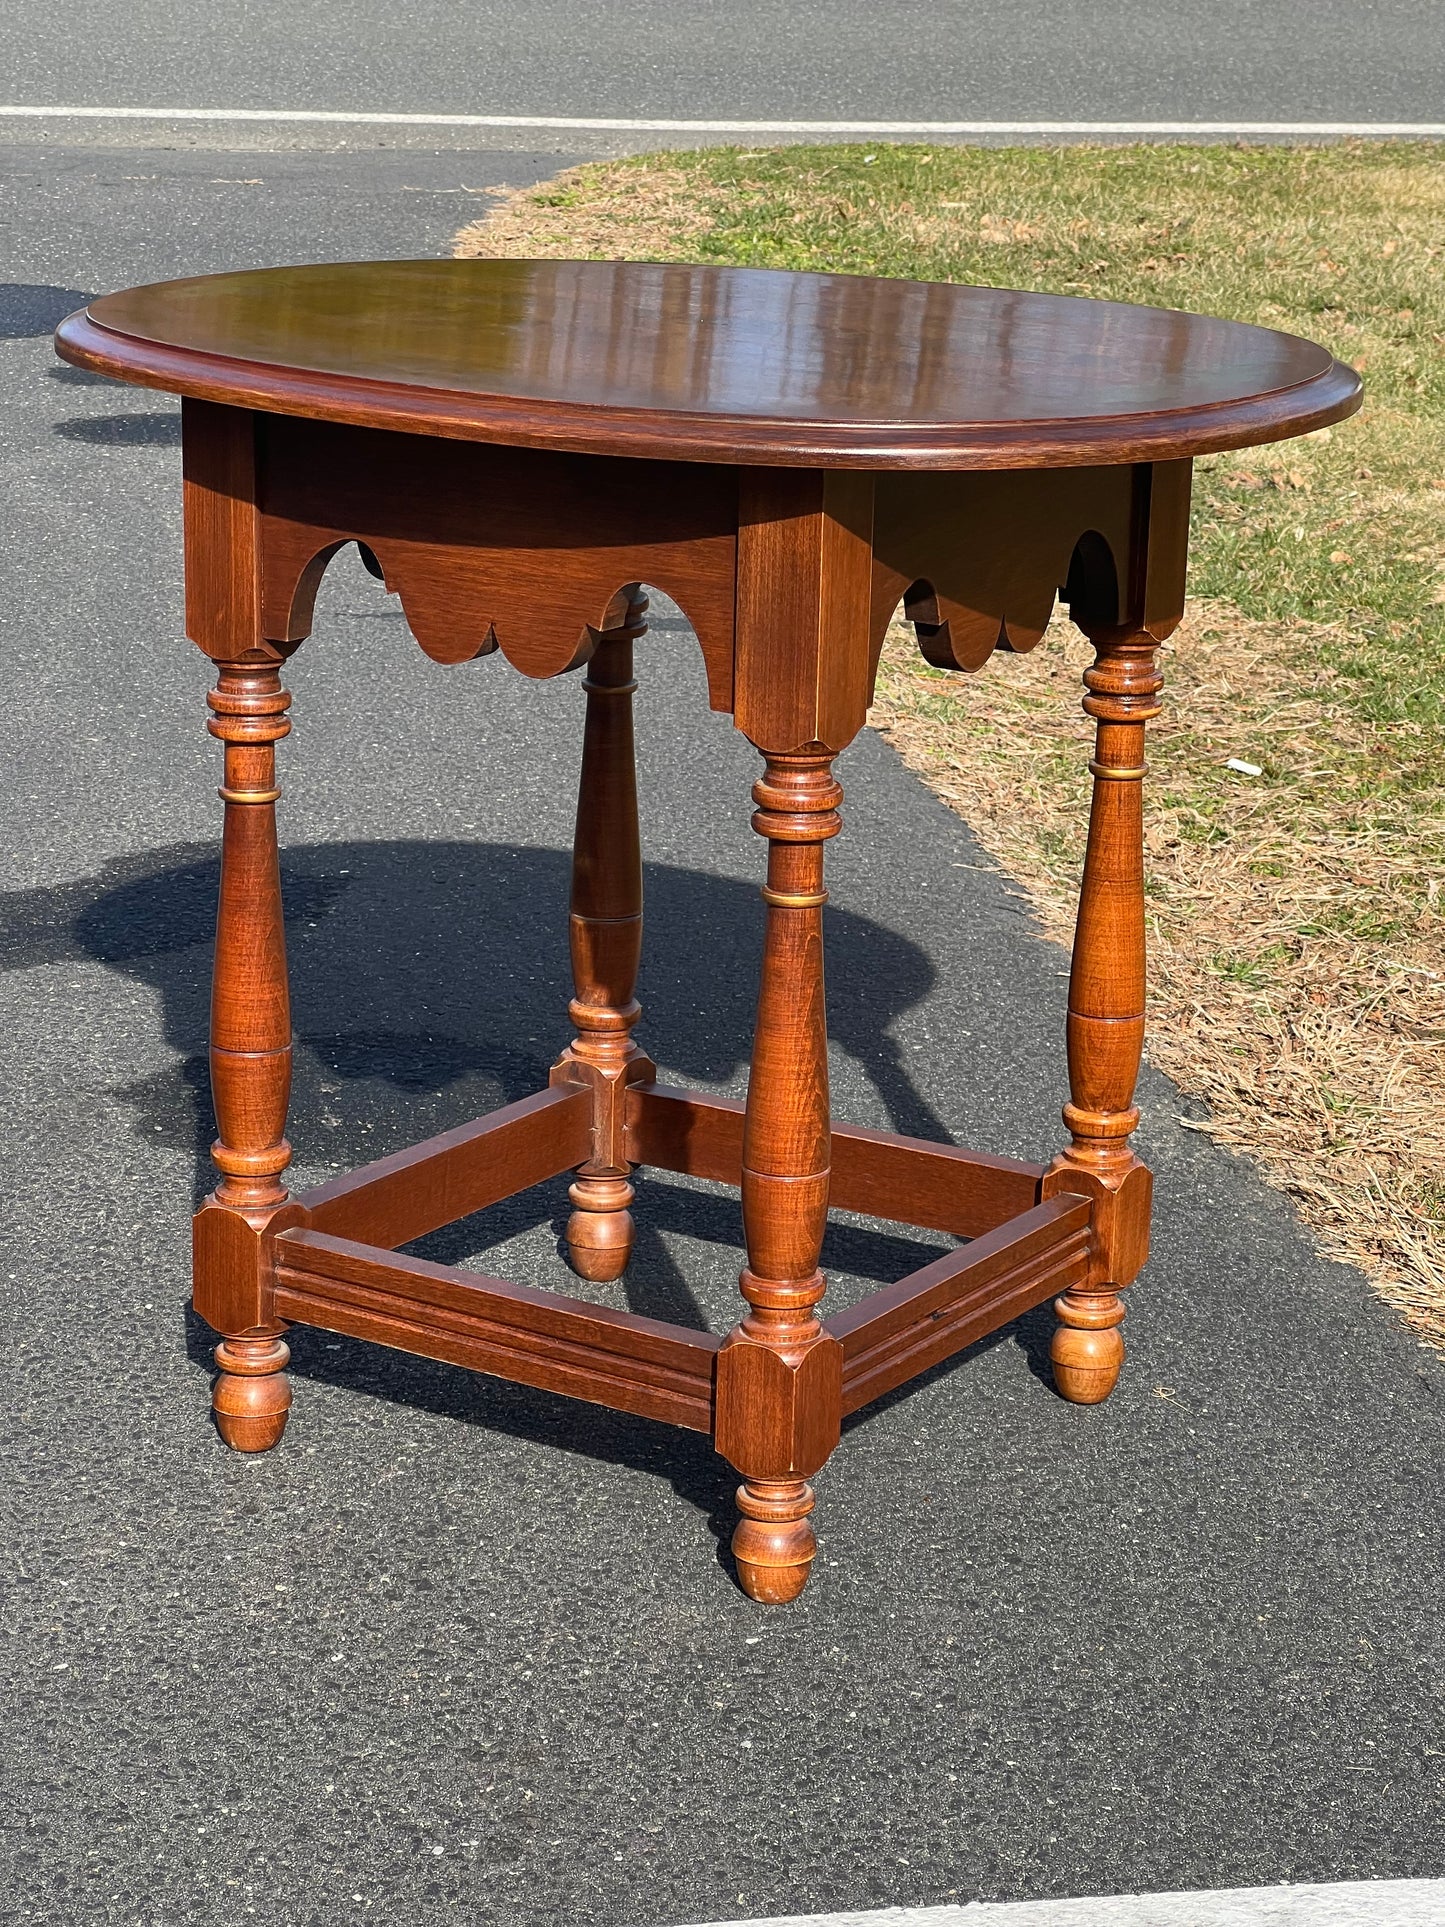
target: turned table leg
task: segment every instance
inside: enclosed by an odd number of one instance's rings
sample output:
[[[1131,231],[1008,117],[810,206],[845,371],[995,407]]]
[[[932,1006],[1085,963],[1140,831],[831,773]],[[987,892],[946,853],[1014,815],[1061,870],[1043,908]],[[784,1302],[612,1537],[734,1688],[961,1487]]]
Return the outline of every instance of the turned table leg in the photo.
[[[291,1031],[275,816],[275,742],[289,731],[287,694],[274,667],[221,663],[209,730],[225,744],[224,825],[211,1009],[210,1072],[218,1136],[211,1153],[221,1179],[195,1219],[196,1307],[223,1336],[214,1353],[219,1372],[212,1396],[217,1426],[226,1443],[239,1451],[260,1452],[277,1444],[284,1430],[291,1401],[284,1327],[271,1310],[267,1231],[295,1216],[280,1178],[291,1156],[284,1134],[291,1073]]]
[[[568,1259],[579,1275],[593,1281],[613,1281],[625,1271],[633,1245],[631,1166],[622,1152],[623,1104],[627,1085],[654,1071],[631,1037],[641,1009],[634,995],[641,954],[643,901],[632,718],[633,642],[645,632],[646,596],[634,589],[622,625],[600,635],[584,685],[587,703],[573,854],[570,931],[574,997],[568,1012],[578,1033],[553,1074],[553,1081],[585,1081],[592,1085],[595,1103],[593,1156],[578,1168],[568,1196],[574,1208],[565,1231]]]
[[[1094,1197],[1094,1248],[1088,1280],[1054,1301],[1058,1322],[1051,1353],[1057,1390],[1073,1403],[1098,1404],[1114,1389],[1123,1361],[1121,1288],[1133,1280],[1147,1257],[1152,1179],[1128,1142],[1140,1116],[1133,1100],[1143,1044],[1145,1013],[1145,953],[1142,796],[1145,723],[1159,712],[1155,637],[1126,628],[1093,634],[1097,661],[1085,674],[1084,708],[1096,721],[1093,793],[1070,980],[1067,1039],[1071,1100],[1062,1113],[1073,1142],[1055,1161],[1045,1181],[1045,1193],[1081,1189]]]
[[[765,941],[743,1143],[741,1187],[747,1262],[739,1286],[750,1308],[718,1353],[715,1444],[744,1478],[736,1496],[741,1517],[732,1542],[740,1582],[750,1597],[766,1603],[784,1603],[801,1593],[816,1552],[809,1476],[825,1462],[839,1438],[841,1418],[841,1348],[816,1316],[826,1285],[819,1261],[826,1220],[831,1153],[822,928],[824,843],[842,827],[829,752],[767,756],[765,777],[754,787],[754,828],[768,840]]]

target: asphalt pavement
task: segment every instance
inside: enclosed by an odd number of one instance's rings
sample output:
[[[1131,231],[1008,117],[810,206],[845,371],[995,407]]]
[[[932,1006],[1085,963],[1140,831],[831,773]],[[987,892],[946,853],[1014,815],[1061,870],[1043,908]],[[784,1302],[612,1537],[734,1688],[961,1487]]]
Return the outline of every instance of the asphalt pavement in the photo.
[[[1067,119],[1440,121],[1445,115],[1445,26],[1436,0],[1253,0],[985,0],[733,0],[725,7],[703,0],[539,0],[521,8],[511,0],[415,0],[401,13],[385,0],[256,0],[237,8],[185,0],[135,0],[119,23],[113,0],[8,0],[0,27],[0,104],[272,108],[551,115],[854,120]],[[403,129],[256,130],[258,141],[395,144]],[[91,129],[53,124],[48,138],[90,140]],[[205,130],[186,129],[176,138],[205,141]]]
[[[487,185],[550,171],[557,155],[232,155],[8,149],[0,158],[4,673],[0,1069],[4,1087],[6,1712],[0,1727],[1,1912],[22,1923],[399,1923],[639,1927],[898,1905],[1440,1875],[1443,1370],[1350,1270],[1320,1260],[1283,1199],[1182,1120],[1198,1114],[1162,1076],[1145,1074],[1141,1144],[1159,1174],[1155,1256],[1131,1297],[1130,1359],[1116,1397],[1096,1411],[1064,1405],[1046,1382],[1047,1313],[1036,1314],[853,1422],[819,1485],[820,1565],[798,1606],[769,1612],[744,1599],[725,1569],[731,1478],[703,1439],[313,1332],[295,1335],[295,1411],[282,1449],[258,1460],[228,1455],[207,1423],[208,1334],[187,1315],[188,1210],[206,1178],[205,1004],[219,809],[202,658],[181,636],[177,412],[166,397],[104,385],[51,362],[48,328],[86,293],[175,274],[293,259],[440,252]],[[574,679],[529,686],[500,660],[438,669],[349,551],[324,584],[314,638],[296,656],[282,817],[299,1049],[292,1130],[305,1183],[533,1089],[566,1036],[565,863],[582,697]],[[830,993],[838,1115],[1032,1157],[1058,1143],[1065,963],[954,818],[868,734],[842,760],[847,829],[831,848]],[[644,1039],[670,1075],[741,1089],[760,932],[749,747],[706,708],[697,645],[668,608],[641,653],[639,716],[648,906]],[[722,1329],[736,1316],[737,1208],[730,1195],[658,1175],[640,1185],[633,1307]],[[557,1185],[427,1242],[428,1254],[563,1288]],[[829,1235],[835,1303],[922,1263],[930,1241],[851,1219]]]

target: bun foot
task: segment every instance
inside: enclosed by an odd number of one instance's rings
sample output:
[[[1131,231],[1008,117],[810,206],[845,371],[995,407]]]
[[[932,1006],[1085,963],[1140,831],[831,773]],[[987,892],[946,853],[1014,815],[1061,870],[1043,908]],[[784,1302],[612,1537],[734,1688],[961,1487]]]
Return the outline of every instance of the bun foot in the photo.
[[[623,1276],[632,1252],[636,1227],[628,1207],[634,1198],[634,1189],[626,1179],[585,1178],[575,1181],[568,1194],[575,1208],[566,1226],[565,1239],[568,1261],[580,1277],[592,1282],[611,1282]]]
[[[1060,1321],[1052,1339],[1051,1358],[1055,1388],[1066,1401],[1090,1406],[1105,1401],[1115,1388],[1125,1356],[1125,1347],[1118,1326],[1124,1318],[1124,1308],[1115,1295],[1096,1299],[1073,1298],[1066,1294],[1054,1302],[1054,1310]]]
[[[213,1388],[212,1405],[217,1428],[224,1442],[233,1450],[250,1453],[266,1451],[277,1445],[285,1429],[293,1393],[284,1369],[291,1359],[288,1345],[278,1337],[226,1338],[215,1348],[214,1357],[220,1373]]]
[[[818,1548],[810,1517],[815,1501],[812,1489],[804,1483],[778,1485],[744,1484],[737,1489],[737,1505],[742,1515],[731,1541],[739,1581],[745,1594],[761,1604],[785,1604],[799,1597],[806,1583]]]

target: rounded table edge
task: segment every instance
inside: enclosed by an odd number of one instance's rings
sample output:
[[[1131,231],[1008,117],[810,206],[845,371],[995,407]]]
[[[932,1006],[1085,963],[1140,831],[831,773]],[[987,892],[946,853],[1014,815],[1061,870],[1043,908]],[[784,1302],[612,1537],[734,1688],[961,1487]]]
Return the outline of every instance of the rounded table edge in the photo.
[[[1337,359],[1306,381],[1256,396],[1147,415],[971,426],[965,435],[945,428],[932,437],[899,424],[896,439],[860,440],[874,425],[820,427],[736,417],[651,413],[535,398],[480,397],[471,409],[455,391],[257,363],[125,335],[96,321],[85,308],[63,319],[54,334],[55,352],[68,363],[138,386],[233,407],[398,432],[579,454],[737,466],[809,467],[898,472],[1106,466],[1190,458],[1297,437],[1355,414],[1363,399],[1363,381],[1355,369]]]

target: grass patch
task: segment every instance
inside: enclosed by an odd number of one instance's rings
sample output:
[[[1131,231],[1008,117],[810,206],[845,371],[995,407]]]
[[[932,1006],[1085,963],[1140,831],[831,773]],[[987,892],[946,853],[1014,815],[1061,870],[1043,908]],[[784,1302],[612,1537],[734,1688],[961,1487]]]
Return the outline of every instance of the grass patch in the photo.
[[[506,197],[456,242],[459,254],[670,259],[860,272],[1040,289],[1204,310],[1310,335],[1365,371],[1367,408],[1351,423],[1293,442],[1198,463],[1189,618],[1165,654],[1167,712],[1153,730],[1149,841],[1154,1061],[1211,1106],[1211,1133],[1256,1155],[1274,1181],[1293,1192],[1329,1252],[1357,1261],[1426,1334],[1445,1340],[1445,1122],[1438,1096],[1445,1051],[1439,879],[1445,834],[1445,152],[1435,144],[1350,144],[1319,148],[799,148],[678,153],[590,165]],[[1048,931],[1067,942],[1082,839],[1088,735],[1073,698],[1088,647],[1061,623],[1031,657],[997,657],[979,677],[946,676],[922,664],[906,628],[891,634],[873,719],[1029,890]],[[1226,770],[1231,756],[1262,767],[1259,779]]]

